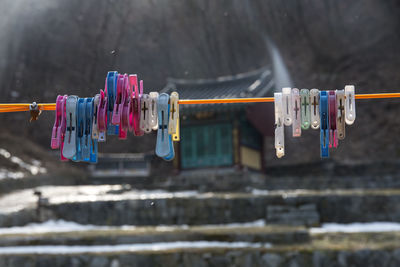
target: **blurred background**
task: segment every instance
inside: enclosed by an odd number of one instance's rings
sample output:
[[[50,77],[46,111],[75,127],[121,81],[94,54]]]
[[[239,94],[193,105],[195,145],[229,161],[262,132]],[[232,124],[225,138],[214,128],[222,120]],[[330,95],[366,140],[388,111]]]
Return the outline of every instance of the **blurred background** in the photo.
[[[286,156],[280,160],[275,157],[273,103],[181,106],[181,141],[175,144],[176,156],[173,162],[164,162],[155,156],[155,133],[140,137],[129,136],[127,141],[110,136],[99,147],[99,163],[95,165],[59,162],[59,151],[50,151],[50,140],[55,112],[42,112],[38,121],[30,123],[28,112],[1,114],[0,149],[0,266],[349,266],[400,266],[400,142],[400,105],[397,99],[357,100],[357,118],[354,125],[346,127],[346,137],[325,161],[319,158],[319,131],[303,131],[301,138],[291,138],[291,126],[286,129]],[[357,93],[399,92],[400,40],[400,5],[398,1],[358,0],[348,1],[318,0],[218,1],[196,0],[179,1],[141,0],[62,1],[58,0],[0,0],[0,103],[51,103],[60,93],[85,97],[93,96],[103,88],[107,72],[136,73],[144,82],[144,91],[179,92],[181,99],[272,96],[284,86],[323,90],[342,89],[349,84],[355,85]]]

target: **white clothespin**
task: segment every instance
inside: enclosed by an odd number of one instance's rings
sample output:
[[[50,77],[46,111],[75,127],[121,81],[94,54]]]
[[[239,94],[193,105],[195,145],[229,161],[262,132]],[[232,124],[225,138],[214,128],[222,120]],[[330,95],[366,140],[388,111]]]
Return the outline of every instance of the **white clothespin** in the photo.
[[[283,122],[284,118],[283,109],[282,97],[282,93],[274,93],[274,97],[275,117],[275,142],[276,154],[278,158],[279,158],[283,157],[285,153],[284,146],[284,127]]]
[[[355,96],[355,87],[352,85],[346,85],[345,88],[345,99],[346,97],[345,104],[345,120],[346,124],[351,125],[353,124],[356,118]]]
[[[283,111],[284,121],[284,125],[289,126],[292,124],[292,92],[291,88],[289,88],[285,87],[287,88],[282,88],[282,95]]]
[[[300,137],[301,135],[301,111],[300,98],[299,91],[297,88],[293,88],[292,91],[292,125],[293,137]]]
[[[141,116],[140,121],[140,129],[146,133],[150,133],[152,129],[151,130],[150,123],[150,118],[149,113],[150,113],[149,109],[150,103],[150,98],[148,94],[143,94],[141,98],[141,102],[140,103],[141,107],[141,111],[140,116]]]
[[[159,93],[157,92],[150,92],[149,95],[150,99],[149,106],[149,125],[153,130],[157,130],[158,128],[158,123],[157,104]]]
[[[172,92],[169,99],[170,103],[169,122],[168,129],[168,133],[172,135],[176,133],[177,126],[179,118],[179,106],[178,102],[179,98],[179,94],[176,92]]]
[[[336,125],[338,138],[339,140],[343,140],[345,137],[345,94],[344,90],[336,90],[336,98],[337,108]]]
[[[320,126],[320,120],[319,101],[319,90],[317,89],[311,89],[310,92],[310,100],[311,114],[310,112],[311,118],[311,127],[314,129],[318,129]]]
[[[302,89],[300,90],[301,106],[301,126],[303,130],[307,130],[310,126],[311,117],[310,112],[311,114],[310,103],[310,97],[309,90],[307,89]]]

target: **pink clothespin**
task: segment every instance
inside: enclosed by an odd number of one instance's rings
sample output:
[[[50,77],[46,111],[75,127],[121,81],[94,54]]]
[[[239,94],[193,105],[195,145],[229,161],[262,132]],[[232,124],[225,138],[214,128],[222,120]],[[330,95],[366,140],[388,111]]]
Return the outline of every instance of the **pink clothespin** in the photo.
[[[139,96],[141,97],[143,94],[143,80],[140,80],[140,91]]]
[[[134,134],[137,136],[143,136],[144,134],[144,133],[140,128],[141,110],[141,98],[143,94],[143,80],[140,80],[140,92],[137,91],[137,88],[135,88],[135,104],[134,123]]]
[[[121,117],[121,127],[125,130],[127,131],[129,127],[129,104],[131,95],[130,93],[130,89],[129,78],[127,74],[124,74],[123,77],[123,99]]]
[[[124,76],[120,74],[118,74],[117,77],[117,94],[115,98],[115,102],[114,104],[111,123],[114,125],[120,125],[120,120],[121,116],[120,114],[122,111],[122,87],[123,79],[121,79],[119,78]]]
[[[61,113],[62,111],[61,102],[63,98],[63,96],[59,95],[58,96],[56,100],[55,120],[54,125],[52,130],[51,143],[51,148],[54,149],[58,149],[60,146],[60,142],[61,136],[59,131],[59,127],[61,122]]]
[[[129,88],[130,93],[129,112],[129,131],[134,132],[134,115],[135,111],[134,106],[134,95],[133,91],[135,87],[135,91],[136,93],[137,83],[137,75],[131,75],[133,74],[129,75],[129,82],[130,90]]]
[[[119,107],[120,120],[119,135],[119,139],[126,139],[127,137],[127,133],[129,126],[129,94],[128,96],[129,88],[129,79],[127,74],[123,74],[125,75],[119,75],[118,79],[118,83],[122,84],[121,85],[121,103]]]
[[[124,126],[126,126],[127,131],[132,131],[133,129],[133,123],[131,127],[131,116],[133,119],[133,109],[131,109],[131,105],[133,93],[132,86],[130,82],[129,75],[125,74],[126,75],[125,82],[126,96],[123,110]]]
[[[63,156],[64,141],[66,129],[66,109],[67,95],[65,95],[62,97],[61,104],[61,120],[58,131],[60,134],[60,157],[61,161],[69,161],[69,159]]]
[[[130,121],[130,125],[133,129],[134,135],[137,136],[141,136],[145,133],[144,132],[140,130],[140,98],[141,96],[139,92],[137,76],[136,74],[132,75],[129,75],[130,85],[134,88],[134,92],[131,103],[131,112],[132,116]],[[141,92],[143,92],[143,83],[142,81],[140,82],[141,86]]]
[[[328,95],[329,115],[329,130],[330,134],[329,143],[329,147],[332,148],[332,147],[336,148],[338,144],[337,131],[336,123],[337,111],[336,94],[334,90],[330,90]]]
[[[105,134],[107,130],[107,107],[108,109],[107,103],[107,99],[103,90],[100,90],[100,96],[97,115],[97,120],[99,133],[99,137],[98,141],[100,142],[104,142],[105,140]]]

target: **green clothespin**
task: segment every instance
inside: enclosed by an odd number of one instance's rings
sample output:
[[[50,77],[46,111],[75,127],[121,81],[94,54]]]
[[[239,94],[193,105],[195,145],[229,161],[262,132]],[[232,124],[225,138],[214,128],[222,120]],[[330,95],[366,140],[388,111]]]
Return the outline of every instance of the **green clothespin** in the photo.
[[[311,113],[310,104],[310,94],[308,89],[302,89],[300,90],[301,106],[301,126],[303,130],[307,130],[310,126],[311,119],[310,117]]]

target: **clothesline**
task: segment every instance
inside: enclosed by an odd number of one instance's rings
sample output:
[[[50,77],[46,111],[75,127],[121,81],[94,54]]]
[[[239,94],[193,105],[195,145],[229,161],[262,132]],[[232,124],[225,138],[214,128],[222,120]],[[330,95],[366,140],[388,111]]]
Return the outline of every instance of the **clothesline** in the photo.
[[[270,102],[274,102],[274,97],[262,97],[260,98],[238,98],[216,99],[180,99],[178,103],[182,105],[199,104],[210,104],[233,103],[255,103]],[[29,111],[31,104],[29,103],[9,103],[5,104],[0,104],[0,113]],[[356,94],[354,99],[379,99],[396,98],[400,98],[400,93],[376,93],[374,94]],[[56,108],[56,103],[39,103],[38,106],[39,110],[46,111],[54,111]]]

